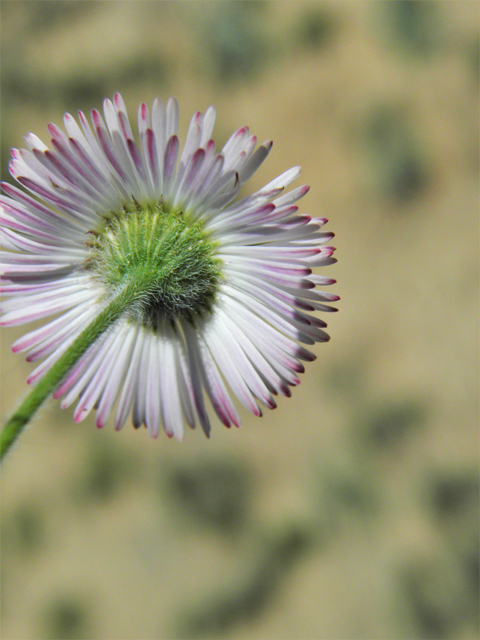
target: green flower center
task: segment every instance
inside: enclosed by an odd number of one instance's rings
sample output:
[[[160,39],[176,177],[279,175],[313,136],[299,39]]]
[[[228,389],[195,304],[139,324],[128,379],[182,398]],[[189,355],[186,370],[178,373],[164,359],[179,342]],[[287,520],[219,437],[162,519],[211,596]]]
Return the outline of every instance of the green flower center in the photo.
[[[165,211],[161,204],[153,207],[132,206],[123,208],[121,212],[108,221],[103,229],[96,234],[91,250],[90,267],[95,278],[103,283],[109,293],[114,293],[131,281],[138,282],[138,299],[130,311],[131,318],[149,327],[156,328],[166,321],[172,321],[177,317],[192,320],[195,316],[211,310],[221,277],[220,261],[215,254],[216,243],[210,241],[201,223],[192,221],[180,211]]]

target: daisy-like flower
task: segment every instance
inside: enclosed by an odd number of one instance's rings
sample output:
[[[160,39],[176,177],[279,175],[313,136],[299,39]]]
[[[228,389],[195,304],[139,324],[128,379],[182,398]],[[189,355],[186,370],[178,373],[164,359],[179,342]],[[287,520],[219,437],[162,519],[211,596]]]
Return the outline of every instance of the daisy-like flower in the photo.
[[[182,151],[177,137],[179,112],[176,100],[154,101],[151,113],[144,103],[138,109],[139,144],[134,138],[123,100],[119,94],[104,102],[104,120],[97,110],[91,112],[91,126],[81,111],[77,122],[68,112],[64,117],[65,132],[50,123],[51,149],[32,133],[25,138],[28,149],[13,149],[9,172],[24,189],[2,182],[1,210],[2,244],[1,268],[3,301],[1,325],[10,326],[55,317],[13,343],[13,352],[27,352],[27,361],[42,361],[27,380],[37,386],[57,367],[51,390],[64,409],[78,399],[73,419],[81,421],[95,408],[97,426],[102,427],[113,413],[115,429],[119,430],[131,414],[134,427],[145,425],[150,435],[156,438],[162,425],[168,436],[183,437],[185,423],[193,428],[198,422],[208,436],[211,427],[204,399],[207,395],[220,420],[227,426],[241,424],[231,393],[253,414],[261,416],[261,404],[274,409],[276,394],[289,396],[304,369],[302,362],[316,358],[304,346],[328,340],[325,323],[311,312],[335,310],[327,304],[339,298],[316,288],[335,281],[312,273],[312,268],[333,263],[333,248],[326,245],[334,235],[321,230],[327,220],[298,213],[296,202],[308,192],[307,185],[285,192],[301,171],[298,166],[290,169],[252,195],[236,199],[240,189],[264,161],[273,145],[269,140],[256,149],[256,139],[245,126],[234,133],[219,154],[211,137],[215,119],[215,109],[193,115]]]

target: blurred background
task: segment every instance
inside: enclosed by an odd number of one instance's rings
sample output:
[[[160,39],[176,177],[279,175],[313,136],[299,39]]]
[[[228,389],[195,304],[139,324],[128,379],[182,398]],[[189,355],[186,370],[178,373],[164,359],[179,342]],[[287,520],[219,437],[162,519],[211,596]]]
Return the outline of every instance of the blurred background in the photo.
[[[478,639],[479,540],[478,411],[479,15],[477,2],[369,1],[23,1],[1,1],[1,178],[8,179],[9,148],[23,146],[23,136],[31,130],[48,144],[47,122],[60,124],[64,112],[88,111],[119,90],[135,123],[138,102],[175,96],[180,104],[183,139],[192,113],[214,104],[219,112],[215,135],[219,147],[240,126],[247,124],[260,140],[274,139],[273,153],[245,189],[251,193],[294,164],[303,165],[302,182],[312,186],[300,210],[328,218],[339,263],[321,272],[337,278],[340,312],[328,317],[332,342],[315,347],[316,356],[291,399],[280,398],[278,409],[257,420],[243,412],[243,428],[228,431],[216,421],[209,442],[198,429],[180,443],[161,437],[156,441],[128,426],[119,434],[110,426],[98,432],[92,417],[79,425],[54,400],[47,403],[2,468],[2,638],[9,639],[308,639]],[[10,353],[9,345],[28,329],[21,327],[2,331],[2,417],[6,417],[26,391],[25,379],[33,367]]]

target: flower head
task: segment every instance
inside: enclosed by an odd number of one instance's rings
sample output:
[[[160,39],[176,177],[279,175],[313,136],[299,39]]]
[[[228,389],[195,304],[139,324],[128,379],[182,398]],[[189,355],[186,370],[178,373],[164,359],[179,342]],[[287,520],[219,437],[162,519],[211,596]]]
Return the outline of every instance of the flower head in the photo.
[[[50,321],[14,342],[12,350],[26,352],[28,361],[43,360],[27,380],[31,384],[42,378],[119,294],[129,286],[129,305],[77,360],[54,392],[65,408],[79,398],[73,419],[80,421],[96,408],[98,427],[104,426],[115,408],[114,427],[120,430],[131,413],[135,428],[144,424],[151,436],[157,436],[162,424],[167,434],[182,439],[185,422],[193,428],[198,421],[208,436],[211,428],[203,396],[205,391],[221,421],[227,426],[241,424],[230,392],[253,414],[261,416],[260,404],[274,409],[276,394],[291,396],[290,387],[298,384],[304,362],[316,357],[302,345],[328,340],[324,321],[310,313],[335,310],[326,303],[339,298],[315,288],[335,281],[312,273],[312,268],[333,263],[333,248],[325,245],[334,235],[321,230],[327,220],[298,214],[296,202],[309,190],[304,186],[285,192],[301,171],[293,167],[252,195],[236,199],[239,190],[266,158],[273,144],[269,141],[256,148],[256,139],[245,126],[234,133],[219,154],[211,137],[215,118],[215,109],[193,115],[182,152],[177,134],[179,115],[177,101],[154,101],[151,115],[145,103],[138,108],[139,145],[134,139],[123,100],[118,93],[104,104],[105,121],[97,110],[91,111],[91,126],[81,111],[78,124],[70,114],[64,116],[65,131],[50,123],[51,149],[30,133],[26,138],[28,149],[13,150],[10,172],[24,190],[2,182],[5,195],[0,196],[2,235],[1,265],[3,302],[1,325],[17,325],[54,316]]]

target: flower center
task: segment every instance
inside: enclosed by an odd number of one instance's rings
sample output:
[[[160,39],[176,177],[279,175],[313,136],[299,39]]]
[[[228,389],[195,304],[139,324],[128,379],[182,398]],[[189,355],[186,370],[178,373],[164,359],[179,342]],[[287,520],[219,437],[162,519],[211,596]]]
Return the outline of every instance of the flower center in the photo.
[[[132,280],[138,284],[138,299],[130,312],[131,318],[155,329],[166,321],[171,321],[178,317],[192,320],[194,316],[211,310],[221,276],[219,259],[215,257],[215,243],[210,240],[199,222],[193,222],[180,211],[165,211],[161,204],[153,207],[132,206],[123,208],[121,212],[107,222],[104,228],[97,233],[92,246],[90,264],[94,277],[103,283],[109,292],[113,293]]]

